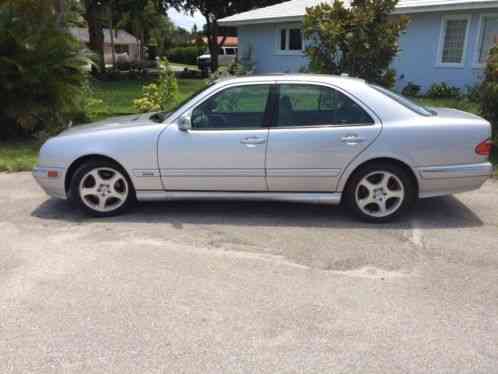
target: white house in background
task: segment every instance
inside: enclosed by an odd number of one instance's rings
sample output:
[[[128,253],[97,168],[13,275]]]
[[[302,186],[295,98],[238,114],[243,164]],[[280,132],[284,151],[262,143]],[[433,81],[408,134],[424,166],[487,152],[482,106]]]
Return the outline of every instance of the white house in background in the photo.
[[[125,60],[131,62],[138,61],[140,58],[140,47],[139,49],[140,42],[131,34],[124,30],[114,30],[114,44],[116,56],[119,61]],[[106,64],[112,64],[111,29],[103,29],[104,37],[104,59]],[[89,43],[89,33],[87,28],[72,27],[68,30],[75,38],[86,45]]]
[[[480,81],[489,50],[496,42],[498,35],[498,0],[400,0],[394,13],[408,15],[411,20],[405,33],[400,38],[401,51],[391,66],[397,71],[397,85],[400,89],[410,82],[420,85],[426,90],[433,83],[443,82],[462,88],[468,85],[475,85]],[[219,20],[220,25],[237,27],[239,39],[239,56],[245,59],[251,50],[257,73],[297,72],[309,64],[304,52],[307,41],[303,38],[302,23],[307,8],[330,0],[292,0],[283,3],[238,14]],[[346,5],[350,5],[350,0],[343,0]]]

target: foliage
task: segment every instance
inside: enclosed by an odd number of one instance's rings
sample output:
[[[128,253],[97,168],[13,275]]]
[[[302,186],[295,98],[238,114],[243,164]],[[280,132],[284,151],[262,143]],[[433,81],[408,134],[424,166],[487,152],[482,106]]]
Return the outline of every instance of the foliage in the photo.
[[[470,101],[474,103],[480,103],[481,98],[480,85],[478,84],[476,85],[472,85],[474,86],[467,85],[465,91],[465,97]]]
[[[140,98],[135,100],[134,104],[137,110],[141,112],[151,112],[165,110],[172,104],[174,104],[178,99],[178,86],[175,74],[171,69],[167,60],[168,59],[162,59],[160,65],[160,75],[158,80],[156,83],[152,83],[143,87],[143,96]]]
[[[482,83],[480,92],[481,102],[480,108],[483,116],[492,123],[495,137],[498,137],[498,44],[490,52],[485,73],[485,77]]]
[[[32,170],[36,163],[39,150],[41,144],[37,141],[30,140],[21,142],[19,141],[15,142],[11,141],[3,143],[0,142],[0,172],[15,172]]]
[[[407,26],[408,18],[403,16],[397,17],[390,16],[397,4],[398,0],[352,0],[350,8],[346,8],[341,0],[336,0],[331,4],[325,2],[317,6],[308,8],[304,20],[304,33],[306,38],[310,40],[310,44],[306,49],[306,53],[310,60],[310,70],[318,73],[337,74],[347,73],[351,76],[361,77],[369,81],[389,87],[394,84],[395,74],[389,67],[393,59],[399,51],[398,38]]]
[[[211,83],[219,80],[228,79],[232,77],[236,77],[245,76],[252,74],[252,70],[247,70],[247,67],[236,61],[228,66],[223,66],[219,67],[217,71],[211,75],[209,80]]]
[[[193,65],[197,65],[197,57],[203,53],[205,49],[194,46],[188,46],[186,47],[178,47],[170,49],[167,53],[167,56],[170,61],[177,63]]]
[[[87,82],[86,68],[90,63],[89,56],[75,39],[58,26],[50,5],[36,0],[16,0],[1,5],[0,10],[0,90],[3,95],[3,101],[0,107],[0,139],[31,135],[41,130],[48,131],[62,127],[70,120],[82,116],[83,108],[82,90]]]
[[[461,90],[457,87],[451,86],[444,82],[440,83],[434,83],[429,89],[426,94],[427,97],[434,98],[461,98]]]
[[[218,36],[226,36],[226,30],[222,28],[218,25],[218,19],[230,16],[235,14],[253,9],[287,1],[288,0],[246,0],[242,1],[224,0],[165,0],[171,5],[189,12],[199,11],[206,18],[206,32],[211,58],[211,71],[215,72],[218,68],[218,62],[219,48],[224,44],[224,37],[218,42]]]
[[[414,82],[408,82],[408,83],[403,89],[401,93],[403,94],[401,95],[412,97],[416,97],[420,94],[421,88],[421,86],[413,83]]]

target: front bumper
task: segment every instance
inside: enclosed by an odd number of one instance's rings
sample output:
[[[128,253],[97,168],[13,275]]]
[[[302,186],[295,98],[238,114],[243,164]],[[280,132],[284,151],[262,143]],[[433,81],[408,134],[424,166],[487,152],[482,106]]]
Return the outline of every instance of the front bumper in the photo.
[[[67,199],[64,180],[65,180],[65,169],[57,167],[45,167],[37,166],[33,169],[32,174],[35,179],[40,186],[49,196],[58,198],[63,199]],[[49,172],[57,172],[57,176],[53,177],[49,176]]]

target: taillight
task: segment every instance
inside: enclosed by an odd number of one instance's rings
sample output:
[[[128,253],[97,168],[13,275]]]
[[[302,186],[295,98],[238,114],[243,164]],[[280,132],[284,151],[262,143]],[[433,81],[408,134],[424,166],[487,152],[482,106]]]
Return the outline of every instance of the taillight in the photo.
[[[491,139],[488,139],[476,146],[475,151],[478,155],[487,156],[489,157],[492,151],[494,145]]]

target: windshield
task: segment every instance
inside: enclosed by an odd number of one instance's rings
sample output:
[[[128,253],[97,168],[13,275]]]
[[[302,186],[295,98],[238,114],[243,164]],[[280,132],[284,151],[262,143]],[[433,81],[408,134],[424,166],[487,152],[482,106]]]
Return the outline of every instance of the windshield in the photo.
[[[419,105],[413,101],[403,96],[379,86],[373,85],[369,85],[373,88],[394,100],[405,107],[418,114],[425,116],[433,116],[437,114],[435,112],[423,106]]]
[[[156,113],[151,116],[150,119],[151,120],[155,122],[160,123],[164,122],[172,114],[175,112],[188,102],[196,97],[201,94],[209,88],[213,86],[216,83],[214,82],[196,91],[183,100],[170,110]]]

